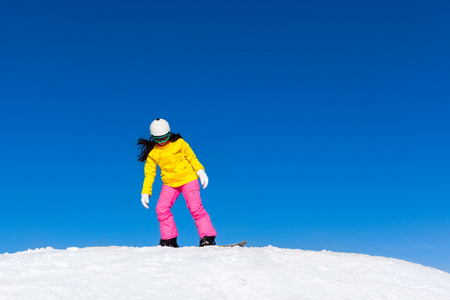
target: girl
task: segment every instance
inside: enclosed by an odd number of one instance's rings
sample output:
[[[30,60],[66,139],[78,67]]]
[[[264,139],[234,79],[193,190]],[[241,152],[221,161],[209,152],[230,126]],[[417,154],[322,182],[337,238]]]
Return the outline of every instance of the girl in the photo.
[[[211,223],[209,215],[203,207],[200,196],[199,178],[204,189],[208,184],[208,178],[203,167],[198,160],[190,147],[182,138],[180,134],[171,133],[169,123],[163,119],[155,119],[150,126],[151,139],[147,140],[142,138],[139,139],[137,144],[142,147],[138,160],[145,163],[145,177],[141,197],[141,201],[144,207],[148,209],[149,198],[152,193],[152,187],[156,173],[157,165],[160,167],[163,185],[156,208],[157,217],[160,224],[161,237],[160,246],[178,247],[177,240],[178,233],[176,228],[171,209],[178,196],[182,193],[186,201],[188,207],[197,227],[200,237],[200,247],[212,245],[216,245],[215,240],[216,232]]]

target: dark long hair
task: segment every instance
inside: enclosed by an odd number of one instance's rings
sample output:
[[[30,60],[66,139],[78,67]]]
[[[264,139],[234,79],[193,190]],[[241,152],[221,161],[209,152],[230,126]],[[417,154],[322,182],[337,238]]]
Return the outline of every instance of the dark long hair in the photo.
[[[137,146],[139,146],[141,152],[138,156],[138,161],[143,162],[145,162],[149,154],[156,144],[156,142],[151,138],[148,140],[143,138],[139,138],[137,144]],[[178,133],[172,133],[169,139],[170,142],[174,142],[183,137]]]

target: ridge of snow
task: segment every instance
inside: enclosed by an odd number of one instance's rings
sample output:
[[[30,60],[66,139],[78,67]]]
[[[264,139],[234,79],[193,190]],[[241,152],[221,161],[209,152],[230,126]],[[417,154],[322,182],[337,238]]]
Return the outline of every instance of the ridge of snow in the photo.
[[[83,248],[71,247],[61,251],[50,247],[9,254],[0,254],[0,300],[41,299],[193,299],[387,299],[421,299],[450,300],[450,273],[396,259],[357,254],[293,249],[283,249],[271,246],[260,248],[183,247],[178,249],[157,247],[124,247],[113,246]]]

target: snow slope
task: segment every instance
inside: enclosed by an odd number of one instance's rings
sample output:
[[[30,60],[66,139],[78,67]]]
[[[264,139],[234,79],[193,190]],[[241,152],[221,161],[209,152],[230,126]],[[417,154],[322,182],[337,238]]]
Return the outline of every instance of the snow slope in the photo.
[[[227,248],[211,247],[207,248],[187,247],[176,249],[157,247],[117,247],[69,248],[65,250],[57,250],[50,248],[32,250],[11,254],[0,254],[0,299],[97,299],[294,299],[415,299],[450,300],[450,274],[438,270],[399,260],[356,254],[337,253],[325,251],[319,252],[276,248],[271,246],[262,248]]]

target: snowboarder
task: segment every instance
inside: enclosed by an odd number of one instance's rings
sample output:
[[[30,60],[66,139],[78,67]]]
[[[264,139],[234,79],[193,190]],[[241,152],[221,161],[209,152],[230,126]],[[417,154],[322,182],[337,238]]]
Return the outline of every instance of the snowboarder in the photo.
[[[215,238],[217,234],[211,223],[209,215],[203,207],[200,196],[200,189],[198,179],[200,179],[201,184],[205,189],[208,184],[208,178],[202,165],[198,160],[188,143],[183,140],[180,134],[171,132],[169,124],[166,120],[158,118],[151,123],[150,128],[151,138],[148,140],[141,138],[138,141],[137,145],[141,147],[141,153],[138,158],[138,160],[145,163],[145,177],[141,194],[141,201],[144,207],[148,209],[149,198],[152,194],[152,187],[156,173],[157,164],[161,171],[161,177],[163,184],[161,192],[156,207],[156,211],[160,226],[161,237],[160,246],[178,247],[177,240],[178,233],[171,210],[171,208],[178,196],[182,193],[186,201],[188,209],[195,221],[200,237],[200,247],[212,245],[216,245]]]

